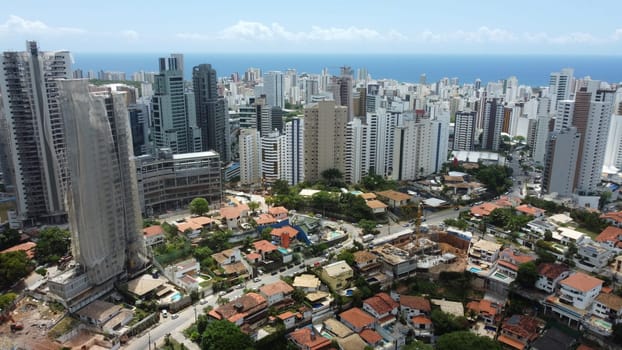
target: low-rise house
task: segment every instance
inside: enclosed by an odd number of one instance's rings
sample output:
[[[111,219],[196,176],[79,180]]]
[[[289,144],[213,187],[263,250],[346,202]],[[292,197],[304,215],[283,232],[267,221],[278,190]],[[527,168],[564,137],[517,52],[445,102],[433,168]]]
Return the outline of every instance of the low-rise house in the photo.
[[[167,266],[164,270],[164,274],[172,283],[182,287],[182,288],[191,287],[188,289],[192,289],[193,283],[189,283],[189,287],[185,285],[190,281],[183,281],[184,277],[188,276],[194,278],[200,271],[200,264],[195,258],[190,258],[190,259],[174,264]]]
[[[302,289],[306,293],[314,292],[318,291],[321,285],[321,280],[314,275],[310,274],[302,274],[295,277],[293,283],[293,287]]]
[[[543,217],[545,213],[545,210],[540,208],[535,207],[528,204],[524,204],[515,208],[516,211],[521,214],[525,215],[529,215],[534,217],[537,218]]]
[[[412,319],[412,317],[422,315],[431,315],[431,305],[429,300],[424,297],[419,296],[403,295],[399,295],[399,304],[402,315],[405,319]]]
[[[232,248],[213,254],[212,253],[212,257],[219,265],[223,265],[232,264],[241,261],[241,251],[237,248]]]
[[[612,212],[606,213],[601,215],[600,218],[605,220],[606,221],[611,225],[617,227],[622,228],[622,211],[617,211],[619,212]]]
[[[376,348],[382,344],[383,337],[375,331],[373,330],[368,329],[364,329],[359,335],[365,342],[368,346]]]
[[[469,259],[476,264],[485,264],[491,266],[498,258],[500,250],[503,245],[482,239],[472,244],[469,250]]]
[[[116,305],[105,301],[99,300],[95,300],[83,308],[77,311],[76,314],[82,321],[89,323],[101,328],[103,325],[105,323],[120,313],[122,309],[121,305]]]
[[[603,230],[595,239],[596,242],[598,242],[604,246],[608,247],[612,249],[622,250],[622,228],[617,227],[613,226],[609,226]]]
[[[244,295],[230,302],[220,306],[212,310],[207,314],[209,318],[217,320],[227,320],[237,325],[237,326],[261,324],[267,319],[268,313],[268,304],[266,299],[259,294],[251,292]]]
[[[276,316],[276,317],[282,321],[285,327],[285,329],[289,329],[294,328],[296,324],[304,319],[304,317],[302,313],[298,312],[287,311],[285,312],[280,314]]]
[[[543,263],[539,265],[537,270],[538,274],[538,278],[535,284],[535,287],[548,293],[554,293],[558,286],[560,281],[568,277],[570,273],[569,268],[565,265],[549,263]]]
[[[357,307],[355,307],[350,309],[339,314],[340,321],[351,329],[356,333],[360,332],[364,329],[373,329],[375,325],[375,319],[369,314]]]
[[[266,258],[266,254],[268,254],[277,250],[278,249],[275,245],[271,243],[266,240],[259,240],[261,241],[253,242],[253,244],[254,248],[257,253],[261,255],[263,260],[267,259]]]
[[[311,326],[308,327],[300,328],[288,334],[287,337],[295,346],[302,350],[320,350],[329,349],[331,346],[331,341],[327,338],[317,333],[317,331]]]
[[[376,195],[382,200],[386,201],[391,208],[399,208],[409,204],[412,200],[412,196],[405,193],[400,192],[393,190],[385,190],[387,191],[376,192]]]
[[[571,243],[577,246],[585,239],[585,235],[578,231],[569,228],[563,227],[558,227],[557,230],[552,232],[552,236],[553,240],[559,243],[567,246],[571,244]]]
[[[560,295],[560,301],[567,303],[578,309],[584,310],[588,308],[601,291],[603,282],[604,281],[581,272],[576,272],[560,282],[560,287],[559,291]]]
[[[506,346],[513,349],[522,350],[528,347],[533,341],[537,339],[540,333],[543,329],[545,325],[545,322],[539,319],[524,315],[513,315],[503,323],[500,334],[497,340]]]
[[[263,213],[261,214],[260,214],[254,219],[257,225],[260,226],[265,226],[277,223],[277,221],[271,214]]]
[[[33,259],[35,255],[35,249],[37,245],[36,243],[32,242],[25,242],[8,248],[0,252],[0,254],[2,254],[17,251],[24,251],[29,259]]]
[[[487,299],[483,299],[479,301],[472,301],[467,304],[467,313],[473,312],[476,316],[484,322],[486,328],[496,331],[497,325],[500,320],[501,316],[502,305],[496,302]]]
[[[489,216],[495,209],[502,208],[502,207],[494,203],[486,202],[487,203],[482,203],[482,204],[471,207],[470,212],[472,216],[480,218]]]
[[[220,209],[220,214],[222,218],[226,223],[227,227],[232,230],[236,229],[241,223],[245,221],[248,216],[249,208],[246,204],[240,204],[236,206],[232,206],[224,207]]]
[[[164,243],[165,235],[166,234],[162,226],[158,225],[155,225],[143,228],[143,237],[146,246],[151,247]]]
[[[354,333],[345,338],[337,339],[337,343],[339,344],[339,348],[343,350],[364,350],[367,345],[364,341],[359,334]]]
[[[429,337],[433,336],[433,327],[432,320],[428,316],[422,315],[411,317],[410,322],[411,323],[416,337]]]
[[[191,238],[198,236],[204,228],[210,228],[214,221],[210,218],[202,216],[197,216],[195,217],[189,217],[180,222],[175,222],[177,229],[180,234],[187,234]]]
[[[582,242],[578,247],[576,255],[574,259],[577,266],[586,271],[591,272],[598,272],[607,266],[613,254],[612,248],[604,247],[588,238],[582,241]]]
[[[593,314],[613,324],[622,323],[622,297],[609,293],[603,293],[601,292],[596,298],[592,306],[592,310]]]
[[[350,328],[341,322],[332,317],[323,321],[324,330],[329,332],[337,338],[344,338],[352,334],[354,332]]]
[[[370,252],[365,250],[361,250],[353,253],[354,257],[355,267],[361,274],[367,275],[374,272],[378,271],[380,269],[381,265],[378,260],[378,256]]]
[[[259,288],[260,293],[265,297],[268,302],[268,305],[271,306],[282,301],[290,295],[294,290],[294,288],[282,280],[279,280],[273,283],[265,285]]]
[[[348,287],[353,277],[353,270],[346,262],[342,260],[325,266],[322,269],[320,279],[325,283],[334,291],[340,290],[344,289]]]
[[[530,262],[535,261],[535,257],[533,256],[521,253],[511,248],[506,248],[499,254],[499,258],[497,262],[497,266],[500,271],[511,278],[515,279],[517,275],[519,266],[522,264]]]
[[[279,228],[275,228],[269,233],[271,234],[273,243],[281,246],[285,248],[289,248],[291,242],[295,240],[298,234],[297,230],[291,226],[287,225]]]
[[[398,308],[399,304],[390,297],[387,293],[381,292],[369,298],[364,300],[362,307],[368,313],[375,317],[379,324],[383,324],[395,320],[395,316],[398,312]]]
[[[272,207],[268,209],[268,213],[278,221],[286,220],[288,217],[288,211],[285,207],[281,206],[277,206],[279,207]]]

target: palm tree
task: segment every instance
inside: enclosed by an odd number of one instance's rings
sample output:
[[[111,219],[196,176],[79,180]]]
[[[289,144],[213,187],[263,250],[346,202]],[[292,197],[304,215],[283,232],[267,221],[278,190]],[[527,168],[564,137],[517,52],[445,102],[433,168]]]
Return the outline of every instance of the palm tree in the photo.
[[[248,204],[248,206],[254,216],[256,210],[260,207],[260,205],[259,203],[254,201],[250,201]]]

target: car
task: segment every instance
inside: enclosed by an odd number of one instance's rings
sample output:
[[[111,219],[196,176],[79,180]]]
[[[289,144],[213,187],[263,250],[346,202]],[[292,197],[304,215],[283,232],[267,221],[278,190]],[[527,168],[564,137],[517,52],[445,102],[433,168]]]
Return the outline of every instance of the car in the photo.
[[[162,316],[163,318],[167,318],[168,316],[168,312],[165,308],[163,311],[162,309]]]
[[[381,228],[384,226],[382,224],[378,224],[377,223],[376,228]]]
[[[408,223],[401,225],[404,227],[408,227],[411,225]]]
[[[221,297],[225,295],[226,293],[226,291],[220,291],[218,294],[218,296],[222,296]]]
[[[257,277],[256,277],[252,280],[255,282],[260,282],[261,280],[261,278]]]
[[[239,284],[234,287],[237,289],[243,289],[244,287],[244,285],[243,284]]]
[[[271,272],[271,275],[277,275],[278,273],[278,271],[275,271]]]
[[[287,268],[285,267],[281,267],[279,270],[279,272],[283,272],[286,271]]]
[[[199,305],[203,305],[207,303],[208,302],[204,299],[201,299],[199,303],[201,304]]]
[[[171,317],[172,319],[176,319],[180,316],[177,314],[172,314]]]

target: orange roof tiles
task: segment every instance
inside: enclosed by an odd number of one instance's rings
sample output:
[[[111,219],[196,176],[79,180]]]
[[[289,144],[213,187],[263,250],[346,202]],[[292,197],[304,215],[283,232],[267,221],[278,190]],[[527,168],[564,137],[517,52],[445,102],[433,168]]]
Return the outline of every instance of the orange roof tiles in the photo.
[[[622,241],[622,228],[618,228],[613,226],[609,226],[601,232],[595,239],[598,242],[613,242]]]
[[[248,261],[254,261],[260,259],[262,256],[260,254],[253,252],[251,253],[250,253],[245,256]]]
[[[358,264],[370,263],[377,259],[378,257],[374,254],[368,251],[362,250],[363,251],[358,251],[353,253],[354,257],[354,261]]]
[[[429,300],[423,297],[417,296],[404,295],[400,295],[400,305],[425,312],[431,312],[431,305]]]
[[[525,348],[525,344],[522,343],[518,341],[508,337],[504,335],[500,335],[497,340],[500,342],[505,344],[512,348],[519,350],[523,350]]]
[[[471,215],[478,216],[488,216],[494,210],[502,207],[496,204],[487,202],[477,206],[472,207],[470,211]]]
[[[265,295],[269,297],[280,293],[284,294],[288,294],[294,292],[294,288],[285,282],[281,280],[277,280],[276,282],[260,287],[260,292]]]
[[[417,315],[419,316],[414,316],[412,319],[412,323],[415,324],[432,324],[432,323],[431,319],[426,316],[422,315]]]
[[[0,252],[1,253],[6,253],[18,251],[24,251],[29,259],[33,258],[35,254],[35,248],[37,244],[33,242],[25,242],[6,249]]]
[[[232,322],[246,316],[250,316],[267,308],[267,302],[265,298],[259,294],[251,292],[214,309],[209,312],[209,315],[217,319],[226,319]]]
[[[596,301],[600,302],[601,304],[605,305],[609,308],[618,312],[622,309],[622,297],[612,294],[601,293],[596,297]]]
[[[359,334],[363,340],[367,343],[371,345],[375,345],[383,339],[376,331],[369,329],[365,329]]]
[[[605,219],[611,220],[618,223],[622,223],[622,211],[618,211],[620,212],[614,212],[606,213],[601,215],[600,218]]]
[[[563,273],[570,270],[567,266],[559,264],[547,263],[543,263],[538,266],[537,271],[539,275],[544,276],[548,278],[553,280],[559,277]]]
[[[544,322],[536,318],[524,315],[512,315],[510,318],[505,320],[502,326],[503,331],[518,336],[523,337],[520,339],[525,339],[525,342],[531,341],[537,338],[539,329],[544,326]]]
[[[311,327],[306,327],[304,328],[298,329],[290,333],[289,336],[294,342],[305,348],[309,350],[318,350],[330,347],[332,342],[328,339],[320,335],[314,330],[311,329]],[[312,337],[312,332],[315,334]]]
[[[273,244],[269,242],[266,240],[259,240],[261,241],[254,242],[252,243],[255,249],[255,250],[260,251],[266,253],[271,252],[277,250],[277,247]]]
[[[521,212],[525,214],[534,216],[543,215],[545,212],[545,210],[540,208],[534,207],[528,204],[523,204],[517,207],[516,206],[516,210]]]
[[[398,307],[398,305],[388,294],[384,293],[378,293],[378,294],[369,298],[364,300],[363,303],[366,304],[374,310],[377,314],[382,315],[390,312],[394,309]]]
[[[255,220],[255,222],[259,225],[266,225],[274,223],[278,222],[277,221],[271,214],[261,213]]]
[[[224,207],[220,209],[220,212],[221,216],[227,219],[234,219],[242,216],[242,215],[244,211],[248,212],[249,211],[249,207],[248,206],[244,204],[240,204],[240,205],[233,207]]]
[[[288,319],[292,317],[296,317],[296,313],[290,312],[292,311],[288,311],[281,314],[277,315],[277,319],[278,318],[284,321],[284,320]]]
[[[280,237],[285,234],[287,234],[290,238],[294,238],[298,235],[298,231],[294,228],[288,225],[286,225],[280,228],[274,228],[270,233],[271,235]]]
[[[603,281],[599,279],[586,274],[581,272],[576,272],[560,282],[562,284],[583,292],[587,292],[598,286],[601,286],[603,283]]]
[[[144,228],[143,229],[143,235],[147,237],[153,237],[151,236],[161,235],[165,234],[165,232],[161,225],[154,225]]]
[[[347,322],[357,329],[366,327],[371,326],[374,322],[374,318],[370,315],[364,311],[357,307],[355,307],[350,309],[339,314],[340,320]]]
[[[384,203],[378,200],[369,200],[367,201],[366,202],[367,206],[372,209],[376,209],[387,208],[388,206]]]
[[[288,210],[286,208],[282,206],[277,206],[279,207],[272,207],[268,209],[268,213],[274,215],[284,214],[288,214]]]
[[[359,196],[366,200],[371,200],[376,199],[376,195],[373,193],[363,193],[359,195]]]

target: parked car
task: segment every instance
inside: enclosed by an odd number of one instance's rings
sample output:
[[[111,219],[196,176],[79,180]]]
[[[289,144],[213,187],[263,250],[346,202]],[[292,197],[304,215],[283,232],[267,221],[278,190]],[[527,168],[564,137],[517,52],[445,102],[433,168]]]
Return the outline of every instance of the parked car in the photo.
[[[163,311],[162,309],[162,316],[163,318],[167,318],[168,316],[168,312],[165,308]]]
[[[261,280],[261,278],[257,277],[256,277],[252,280],[255,282],[260,282]]]
[[[180,316],[177,314],[172,314],[171,317],[172,319],[176,319]]]

